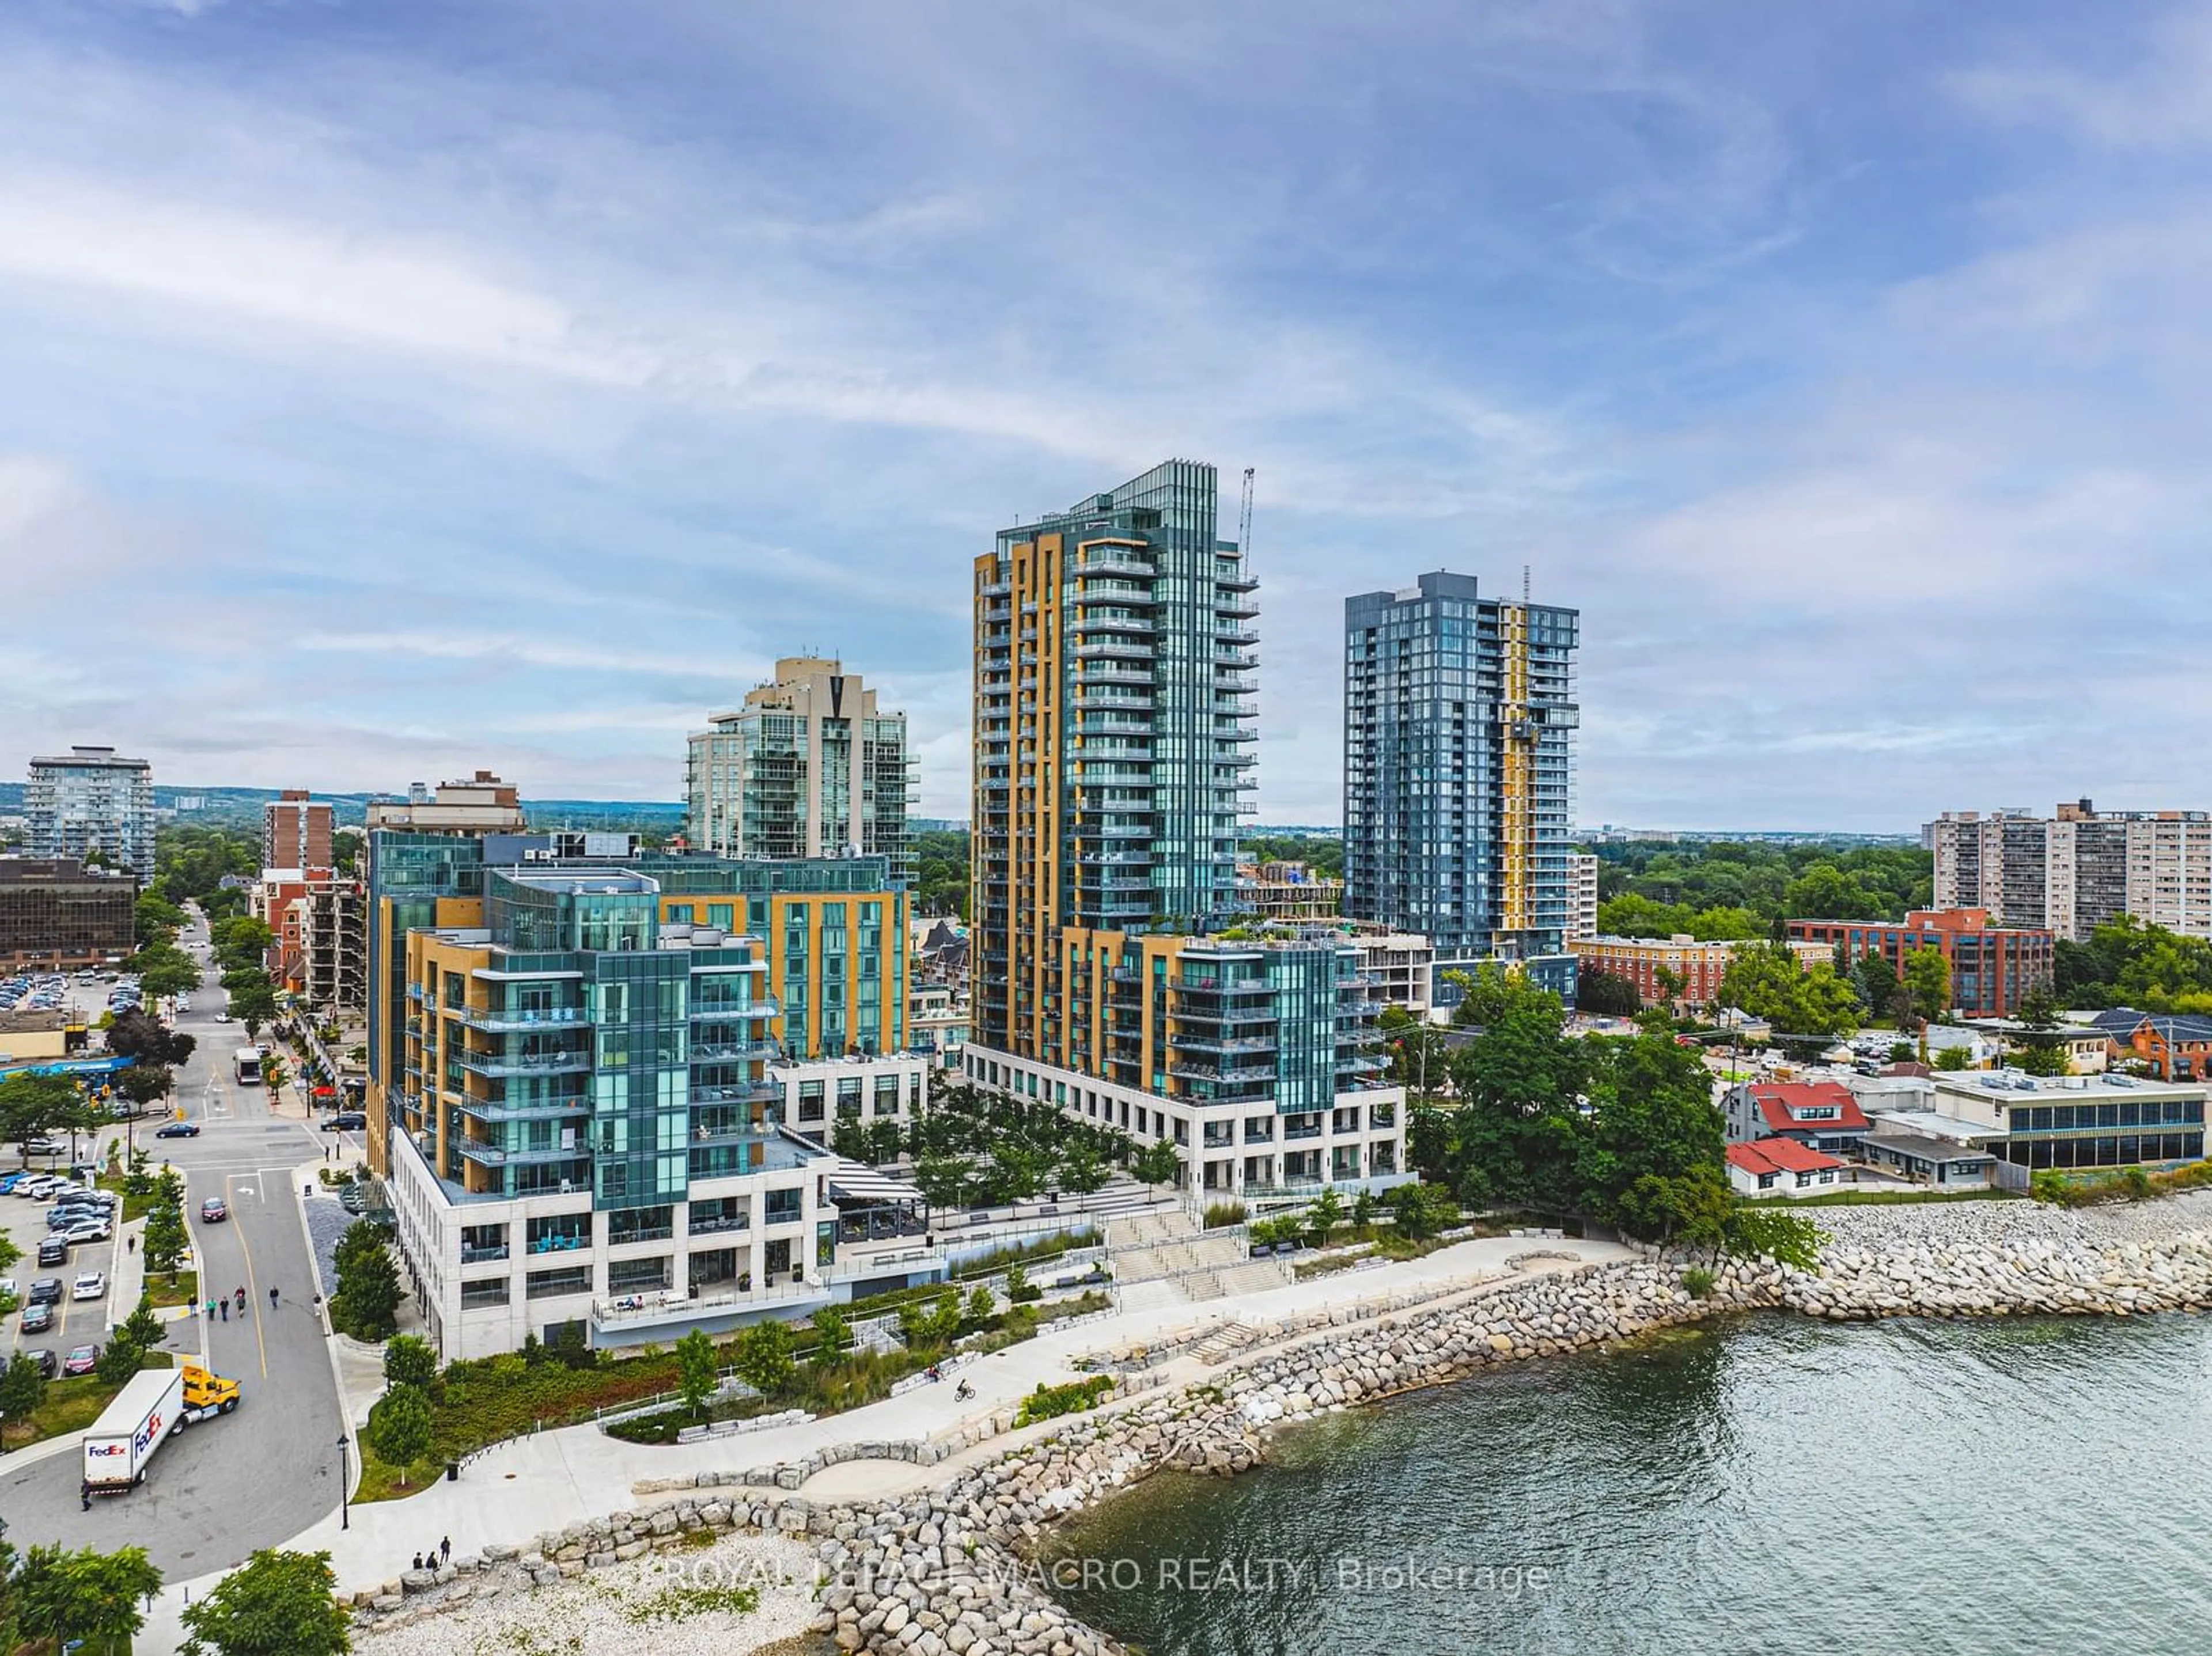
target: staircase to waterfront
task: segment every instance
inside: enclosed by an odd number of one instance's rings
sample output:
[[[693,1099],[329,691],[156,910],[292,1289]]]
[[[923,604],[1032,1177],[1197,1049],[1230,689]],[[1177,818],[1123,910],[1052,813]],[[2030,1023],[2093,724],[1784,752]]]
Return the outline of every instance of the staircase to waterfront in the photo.
[[[1120,1302],[1125,1309],[1139,1303],[1132,1292],[1140,1293],[1142,1305],[1206,1301],[1285,1285],[1296,1279],[1288,1261],[1249,1259],[1248,1240],[1241,1228],[1208,1234],[1186,1212],[1151,1213],[1108,1225],[1107,1245]],[[1158,1289],[1171,1290],[1172,1298],[1162,1295]]]

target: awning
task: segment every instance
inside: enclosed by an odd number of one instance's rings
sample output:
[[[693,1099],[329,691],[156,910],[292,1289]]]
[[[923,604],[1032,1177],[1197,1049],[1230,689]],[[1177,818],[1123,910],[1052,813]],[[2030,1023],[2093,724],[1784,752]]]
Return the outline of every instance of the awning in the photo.
[[[832,1199],[860,1203],[926,1204],[921,1192],[914,1186],[892,1178],[863,1164],[847,1158],[839,1158],[827,1176]]]

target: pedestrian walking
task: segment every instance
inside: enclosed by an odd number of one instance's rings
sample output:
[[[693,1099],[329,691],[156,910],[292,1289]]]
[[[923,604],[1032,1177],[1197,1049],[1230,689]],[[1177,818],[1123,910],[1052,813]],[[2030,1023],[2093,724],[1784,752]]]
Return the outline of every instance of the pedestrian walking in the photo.
[[[239,1313],[242,1317],[246,1303],[246,1293],[242,1285],[235,1289],[234,1298]]]
[[[277,1307],[279,1296],[279,1289],[273,1284],[269,1290],[269,1298],[272,1311]]]
[[[222,1314],[222,1319],[227,1322],[229,1319],[230,1303],[227,1301],[220,1301]]]
[[[451,1551],[450,1537],[442,1537],[440,1544],[441,1562],[449,1562]]]
[[[215,1319],[216,1311],[216,1301],[211,1300],[207,1302],[206,1312],[208,1319],[210,1323]]]
[[[88,1480],[85,1480],[81,1483],[81,1505],[83,1511],[89,1512],[91,1504],[91,1486]]]
[[[134,1233],[127,1238],[127,1253],[135,1253],[136,1242],[137,1239]]]

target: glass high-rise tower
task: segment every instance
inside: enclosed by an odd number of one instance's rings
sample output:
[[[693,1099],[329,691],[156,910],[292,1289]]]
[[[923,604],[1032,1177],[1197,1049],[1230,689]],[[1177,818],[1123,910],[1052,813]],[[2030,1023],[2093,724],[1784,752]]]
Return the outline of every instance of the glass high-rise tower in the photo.
[[[973,568],[975,640],[971,1076],[1133,1134],[1185,1147],[1186,1182],[1194,1189],[1254,1192],[1398,1177],[1403,1158],[1398,1093],[1376,1083],[1382,1063],[1370,1050],[1376,1005],[1352,949],[1333,931],[1235,925],[1237,831],[1253,779],[1255,585],[1242,548],[1217,537],[1217,476],[1212,466],[1177,459],[1056,514],[1003,531]]]
[[[1346,599],[1344,818],[1347,915],[1429,936],[1441,957],[1559,960],[1569,924],[1578,611],[1481,595],[1474,576],[1435,572],[1407,589],[1358,594]]]

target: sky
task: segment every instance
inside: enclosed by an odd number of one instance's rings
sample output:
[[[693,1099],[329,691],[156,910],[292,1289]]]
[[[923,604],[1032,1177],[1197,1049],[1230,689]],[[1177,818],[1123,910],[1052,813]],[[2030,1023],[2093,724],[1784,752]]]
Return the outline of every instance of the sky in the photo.
[[[968,815],[969,566],[1001,526],[1069,506],[1175,455],[1256,469],[1261,822],[1338,822],[1342,597],[1447,567],[1582,611],[1580,822],[1904,832],[1943,808],[2210,805],[2182,757],[2212,738],[2204,678],[2212,297],[2212,6],[1860,0],[1844,7],[1580,0],[1103,0],[1090,5],[933,0],[11,0],[0,27],[0,759],[94,741],[149,756],[163,783],[387,790],[490,767],[536,798],[678,798],[686,730],[738,700],[781,653],[836,653],[908,713],[924,815]]]

